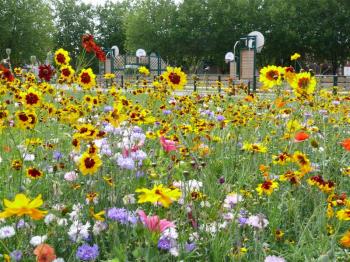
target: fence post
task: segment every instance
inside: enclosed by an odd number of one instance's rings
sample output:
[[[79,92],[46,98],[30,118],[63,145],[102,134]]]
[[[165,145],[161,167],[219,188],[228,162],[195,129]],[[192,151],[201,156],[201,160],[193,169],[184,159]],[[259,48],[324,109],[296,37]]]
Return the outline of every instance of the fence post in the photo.
[[[125,76],[121,75],[121,87],[123,90],[124,86],[124,77]]]
[[[250,79],[248,82],[247,90],[247,94],[250,95]]]
[[[218,88],[218,92],[221,93],[221,75],[218,75],[218,86],[219,84]]]
[[[139,86],[139,75],[137,75],[136,78],[136,85],[138,89]]]
[[[196,92],[197,88],[197,81],[198,80],[194,79],[193,84],[194,92]]]

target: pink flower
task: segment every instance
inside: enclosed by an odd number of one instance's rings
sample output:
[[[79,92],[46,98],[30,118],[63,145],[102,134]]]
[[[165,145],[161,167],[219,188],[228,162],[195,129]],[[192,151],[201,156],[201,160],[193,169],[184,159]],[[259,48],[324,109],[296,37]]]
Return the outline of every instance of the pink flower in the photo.
[[[159,220],[159,218],[156,214],[156,216],[147,216],[143,210],[139,210],[141,211],[138,211],[138,215],[139,215],[142,222],[150,231],[155,231],[162,232],[166,229],[171,227],[175,227],[175,224],[172,222],[165,219],[163,219]]]
[[[163,148],[166,152],[175,151],[177,150],[176,143],[177,142],[170,140],[164,138],[166,137],[162,136],[160,138],[160,142]]]

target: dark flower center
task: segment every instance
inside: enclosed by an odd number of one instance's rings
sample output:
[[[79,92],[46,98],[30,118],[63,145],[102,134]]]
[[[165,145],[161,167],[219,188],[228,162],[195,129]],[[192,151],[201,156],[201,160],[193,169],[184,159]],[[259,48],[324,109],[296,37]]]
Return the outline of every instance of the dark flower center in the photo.
[[[94,159],[90,158],[86,158],[84,161],[86,168],[90,168],[89,169],[94,167],[95,163]]]
[[[173,72],[172,71],[169,75],[169,79],[172,83],[177,85],[178,84],[180,83],[181,77],[175,73]]]

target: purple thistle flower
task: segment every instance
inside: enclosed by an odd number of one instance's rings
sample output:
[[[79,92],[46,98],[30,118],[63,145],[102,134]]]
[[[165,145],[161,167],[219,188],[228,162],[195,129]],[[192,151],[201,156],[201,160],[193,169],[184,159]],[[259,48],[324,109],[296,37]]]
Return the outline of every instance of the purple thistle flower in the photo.
[[[83,261],[92,261],[96,259],[98,257],[99,253],[99,249],[97,244],[95,244],[92,246],[91,246],[88,244],[84,244],[77,248],[76,256],[77,258]]]

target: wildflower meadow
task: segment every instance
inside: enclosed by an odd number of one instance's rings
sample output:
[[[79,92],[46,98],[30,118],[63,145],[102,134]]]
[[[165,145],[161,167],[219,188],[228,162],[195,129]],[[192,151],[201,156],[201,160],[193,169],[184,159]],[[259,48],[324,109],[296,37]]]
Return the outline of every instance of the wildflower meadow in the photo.
[[[221,93],[182,92],[189,78],[180,67],[168,67],[159,76],[151,77],[147,67],[139,67],[137,74],[140,85],[123,88],[115,81],[118,77],[112,73],[99,78],[83,58],[76,67],[71,64],[71,54],[62,47],[54,52],[52,63],[39,65],[38,75],[19,67],[9,68],[2,66],[0,70],[0,197],[0,253],[4,261],[56,261],[257,261],[274,262],[293,261],[350,261],[350,201],[347,196],[350,183],[350,135],[349,131],[350,95],[337,88],[323,88],[317,81],[313,73],[299,68],[267,65],[260,70],[260,92],[250,93],[240,86],[223,84]],[[82,36],[83,56],[102,61],[106,59],[104,51],[90,34]],[[298,54],[291,54],[291,65],[304,58]]]

